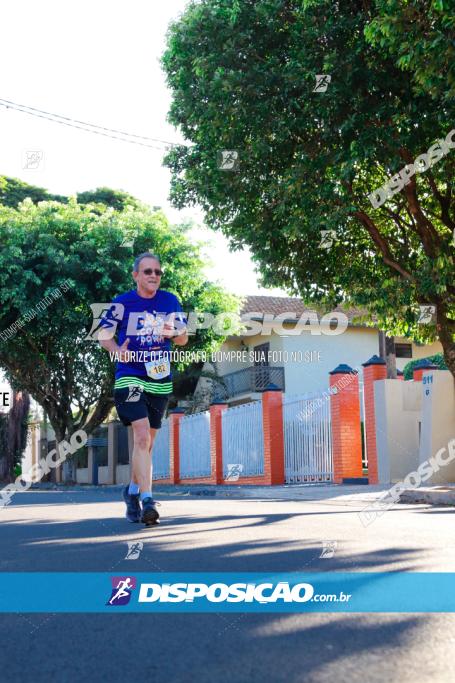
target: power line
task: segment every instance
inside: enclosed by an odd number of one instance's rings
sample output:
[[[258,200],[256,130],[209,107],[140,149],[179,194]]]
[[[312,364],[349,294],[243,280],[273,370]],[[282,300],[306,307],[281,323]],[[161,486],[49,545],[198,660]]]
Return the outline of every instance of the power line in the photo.
[[[145,136],[128,133],[123,131],[85,122],[24,105],[0,98],[0,105],[19,111],[19,112],[27,114],[81,130],[126,142],[165,152],[166,148],[178,146],[181,143],[175,143]],[[164,148],[138,141],[143,140],[160,143]],[[117,135],[112,135],[112,133],[117,133],[122,136],[128,137],[120,137]]]

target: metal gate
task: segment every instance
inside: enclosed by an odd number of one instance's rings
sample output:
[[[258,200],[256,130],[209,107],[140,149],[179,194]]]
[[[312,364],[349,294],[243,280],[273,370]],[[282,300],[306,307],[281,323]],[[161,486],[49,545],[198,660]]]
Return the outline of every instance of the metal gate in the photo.
[[[365,391],[363,377],[359,375],[359,394],[360,408],[361,422],[362,444],[362,468],[365,475],[368,469],[368,460],[367,445],[365,423]]]
[[[211,473],[210,432],[210,415],[208,411],[184,416],[180,422],[180,475],[182,479],[187,478],[210,477]]]
[[[285,453],[285,479],[287,483],[316,483],[333,481],[333,464],[329,392],[296,397],[284,397],[283,406],[284,437]]]
[[[223,477],[230,479],[230,466],[235,465],[235,470],[242,476],[258,476],[264,474],[264,459],[262,413],[262,405],[260,401],[256,401],[229,408],[222,412],[223,467]]]
[[[170,475],[169,439],[170,435],[169,418],[163,419],[161,429],[157,432],[153,446],[152,454],[153,470],[152,468],[153,479],[167,479]]]

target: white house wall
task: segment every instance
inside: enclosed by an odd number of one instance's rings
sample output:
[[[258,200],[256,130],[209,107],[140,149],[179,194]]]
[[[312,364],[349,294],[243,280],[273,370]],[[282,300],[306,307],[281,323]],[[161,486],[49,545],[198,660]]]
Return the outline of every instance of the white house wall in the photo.
[[[285,366],[285,378],[286,394],[299,394],[327,389],[329,382],[329,372],[341,363],[347,364],[354,368],[367,360],[373,355],[378,353],[378,334],[376,330],[361,328],[348,328],[343,334],[335,336],[323,335],[312,335],[308,330],[297,336],[282,337],[284,350],[288,351],[290,358],[292,353],[308,352],[309,362],[288,362]]]
[[[270,335],[257,335],[243,338],[243,347],[240,338],[226,340],[221,349],[222,352],[240,351],[253,351],[254,347],[269,342],[272,355],[271,366],[284,367],[286,394],[294,395],[327,389],[329,372],[341,363],[345,363],[357,369],[372,356],[379,353],[379,341],[377,328],[348,327],[341,335],[311,334],[310,330],[305,330],[299,335],[281,336],[274,333]],[[437,342],[429,345],[412,345],[412,358],[397,358],[397,369],[402,370],[410,360],[416,360],[439,353],[442,349],[440,343]],[[253,366],[247,354],[245,363],[240,358],[224,359],[217,362],[217,369],[221,376]],[[292,353],[303,355],[302,362],[292,360]],[[280,361],[280,352],[288,354],[288,362]],[[411,343],[407,339],[395,338],[396,342]],[[275,351],[278,355],[277,360],[272,359]]]

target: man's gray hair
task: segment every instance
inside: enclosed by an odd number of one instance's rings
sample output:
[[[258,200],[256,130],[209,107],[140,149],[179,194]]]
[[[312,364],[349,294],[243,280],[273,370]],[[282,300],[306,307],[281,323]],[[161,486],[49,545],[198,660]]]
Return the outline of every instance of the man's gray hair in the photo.
[[[141,254],[135,258],[133,268],[134,272],[139,272],[139,267],[142,260],[146,258],[151,258],[159,262],[161,268],[161,262],[159,256],[156,255],[149,252],[146,252]]]

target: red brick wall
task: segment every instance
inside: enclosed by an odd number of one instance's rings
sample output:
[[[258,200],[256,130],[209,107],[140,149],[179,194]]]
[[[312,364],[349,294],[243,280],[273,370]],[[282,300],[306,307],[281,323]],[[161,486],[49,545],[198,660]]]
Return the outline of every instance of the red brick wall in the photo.
[[[222,412],[227,409],[227,404],[215,404],[210,406],[210,441],[211,463],[211,479],[210,483],[217,484],[221,484],[223,480],[222,438]]]
[[[283,412],[282,407],[282,391],[266,391],[263,395],[262,405],[263,413],[264,453],[264,478],[267,484],[276,485],[285,483],[284,448]]]
[[[342,483],[342,479],[346,477],[362,477],[362,455],[360,417],[359,384],[357,374],[346,373],[330,374],[330,387],[339,386],[337,393],[331,395],[331,412],[334,477],[334,483]]]
[[[170,416],[170,459],[170,483],[175,484],[179,483],[180,477],[180,431],[179,426],[180,420],[184,417],[184,413],[171,413]]]

